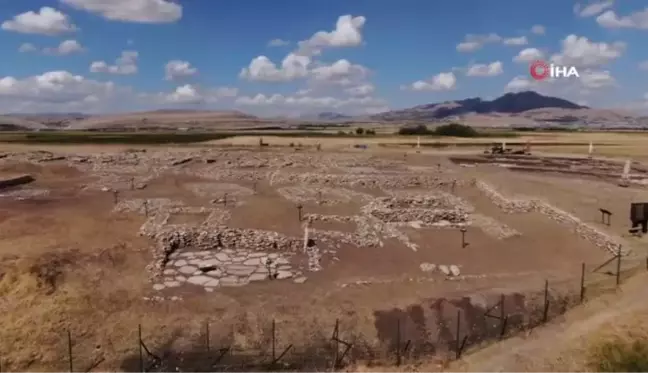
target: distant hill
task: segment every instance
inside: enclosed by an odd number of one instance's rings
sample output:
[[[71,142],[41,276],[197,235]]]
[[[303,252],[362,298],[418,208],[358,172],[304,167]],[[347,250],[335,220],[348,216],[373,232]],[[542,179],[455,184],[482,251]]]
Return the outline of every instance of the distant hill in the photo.
[[[41,130],[49,128],[45,124],[35,121],[7,115],[0,115],[0,131],[22,131]]]
[[[449,117],[471,114],[518,114],[529,110],[549,108],[570,109],[589,109],[585,106],[581,106],[564,99],[548,96],[544,96],[533,91],[526,91],[517,93],[508,93],[498,98],[491,101],[478,98],[470,98],[462,100],[421,105],[406,109],[385,112],[370,116],[375,120],[384,120],[388,121],[397,120],[430,120],[441,119]]]
[[[140,112],[94,116],[75,122],[71,122],[67,129],[80,130],[96,130],[111,129],[115,130],[154,129],[165,129],[169,130],[186,129],[213,129],[249,127],[268,125],[268,121],[239,111],[206,111],[184,110],[156,110],[158,111]]]
[[[334,112],[323,112],[318,114],[317,113],[316,119],[323,120],[343,120],[350,119],[353,117],[351,116]]]

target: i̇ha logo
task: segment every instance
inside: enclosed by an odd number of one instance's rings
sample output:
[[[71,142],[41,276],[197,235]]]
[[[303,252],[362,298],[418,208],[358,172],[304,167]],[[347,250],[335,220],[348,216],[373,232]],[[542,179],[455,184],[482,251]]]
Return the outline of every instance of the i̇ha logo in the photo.
[[[534,79],[539,81],[545,79],[549,77],[554,78],[561,78],[580,77],[577,69],[573,66],[565,66],[550,64],[544,61],[536,61],[530,65],[530,74]]]

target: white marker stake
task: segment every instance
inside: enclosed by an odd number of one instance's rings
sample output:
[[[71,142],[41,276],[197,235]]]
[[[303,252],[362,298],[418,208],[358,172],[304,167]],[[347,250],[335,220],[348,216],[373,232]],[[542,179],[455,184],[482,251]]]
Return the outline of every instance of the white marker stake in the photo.
[[[305,254],[307,251],[308,244],[309,238],[309,228],[307,223],[304,227],[304,243],[303,250]]]
[[[593,153],[593,149],[594,151],[593,144],[591,141],[589,144],[589,150],[588,150],[590,157]]]
[[[504,140],[502,143],[502,150],[506,150],[506,143]]]
[[[420,137],[421,136],[417,137],[417,148],[420,148]]]
[[[630,170],[631,160],[627,160],[624,166],[622,178],[624,179],[628,179],[629,177]]]

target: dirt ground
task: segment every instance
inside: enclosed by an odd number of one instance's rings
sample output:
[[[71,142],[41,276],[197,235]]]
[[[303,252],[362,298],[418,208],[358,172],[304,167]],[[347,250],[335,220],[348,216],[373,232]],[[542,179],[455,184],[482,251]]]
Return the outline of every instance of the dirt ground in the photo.
[[[363,175],[363,170],[372,176],[393,174],[400,178],[425,175],[466,181],[452,193],[472,205],[476,211],[521,233],[513,238],[497,239],[475,226],[467,228],[465,248],[458,229],[408,226],[398,228],[419,249],[413,250],[398,239],[384,237],[380,247],[362,247],[342,242],[333,254],[322,257],[322,271],[305,273],[307,282],[263,281],[239,287],[223,287],[208,293],[197,287],[183,286],[161,292],[178,300],[150,301],[155,295],[147,268],[153,261],[153,241],[137,234],[147,217],[134,212],[114,212],[115,195],[89,186],[98,181],[100,172],[85,171],[64,161],[32,162],[4,159],[0,166],[0,177],[30,173],[36,181],[8,191],[47,190],[47,195],[0,195],[0,348],[0,360],[5,370],[68,370],[68,330],[71,335],[74,369],[136,371],[138,324],[146,345],[158,354],[171,349],[188,353],[204,348],[205,322],[209,322],[213,348],[228,342],[240,350],[267,350],[268,329],[275,319],[279,346],[306,345],[314,340],[327,339],[338,318],[345,337],[376,348],[391,343],[388,313],[423,306],[426,321],[415,322],[412,330],[422,328],[434,333],[428,303],[443,299],[538,292],[546,279],[577,282],[581,262],[593,267],[611,256],[540,213],[506,214],[467,181],[475,177],[493,184],[504,194],[542,197],[593,225],[629,240],[633,248],[648,248],[644,241],[627,236],[628,202],[642,200],[645,189],[620,189],[615,185],[562,177],[546,177],[485,166],[468,170],[454,165],[436,151],[407,154],[380,151],[355,157],[352,153],[309,152],[292,160],[312,162],[312,167],[271,162],[295,155],[291,151],[265,152],[252,157],[271,164],[260,167],[245,166],[251,153],[220,149],[212,144],[204,147],[173,148],[170,153],[203,151],[217,159],[212,170],[230,170],[232,174],[217,181],[197,172],[210,165],[193,162],[186,166],[138,173],[119,166],[110,168],[110,175],[149,176],[143,189],[121,187],[118,200],[167,198],[192,206],[226,210],[229,228],[256,229],[301,238],[303,231],[295,203],[278,193],[280,188],[301,183],[271,183],[271,173]],[[421,191],[414,187],[331,187],[345,190],[352,197],[327,206],[314,201],[303,202],[303,213],[358,217],[368,201],[394,190]],[[220,202],[222,192],[201,195],[191,192],[192,183],[230,183],[255,191],[251,194],[231,195],[231,204]],[[48,147],[61,154],[90,154],[122,152],[129,147]],[[199,225],[210,213],[172,213],[167,224]],[[312,228],[351,234],[360,230],[358,223],[315,222]],[[424,272],[421,264],[456,265],[462,273],[452,280],[440,272]],[[597,219],[599,205],[615,213],[610,227],[602,225]],[[293,260],[300,263],[308,259],[299,252]],[[258,183],[240,175],[258,175]],[[19,150],[14,146],[0,149],[7,152]],[[322,243],[322,248],[332,250],[332,244]]]

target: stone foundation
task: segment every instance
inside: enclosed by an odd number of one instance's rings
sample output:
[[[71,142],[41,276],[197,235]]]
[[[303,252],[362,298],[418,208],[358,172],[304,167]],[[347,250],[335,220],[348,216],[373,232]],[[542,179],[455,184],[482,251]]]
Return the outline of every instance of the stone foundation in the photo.
[[[544,201],[539,199],[510,199],[497,192],[494,187],[482,181],[476,181],[475,186],[482,192],[497,206],[508,213],[526,213],[534,211],[538,212],[542,214],[572,230],[582,238],[590,242],[594,245],[616,255],[621,247],[621,243],[616,239],[594,227],[584,222],[579,218]],[[623,255],[627,255],[630,251],[623,249],[621,251]]]

